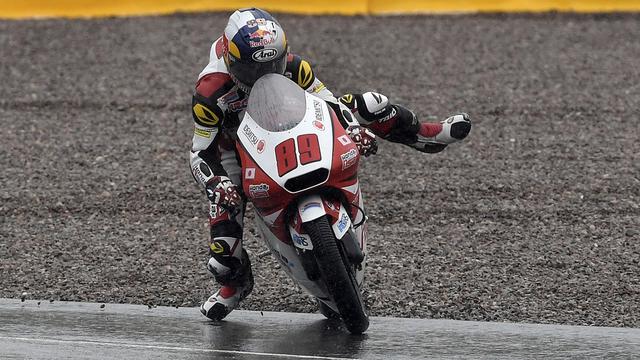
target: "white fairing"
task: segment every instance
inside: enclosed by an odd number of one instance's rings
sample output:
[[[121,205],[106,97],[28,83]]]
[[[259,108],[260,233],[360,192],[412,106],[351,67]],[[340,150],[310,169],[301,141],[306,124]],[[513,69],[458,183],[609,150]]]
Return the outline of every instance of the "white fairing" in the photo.
[[[317,195],[310,195],[312,196],[307,196],[300,200],[298,204],[298,212],[303,223],[311,221],[321,217],[326,214],[321,197]]]
[[[333,156],[333,127],[331,117],[326,103],[320,99],[303,91],[296,84],[282,76],[273,75],[276,84],[261,81],[266,75],[253,86],[247,111],[238,129],[238,139],[250,155],[268,176],[284,188],[285,182],[290,179],[320,168],[330,169]],[[296,139],[301,135],[313,134],[317,135],[320,153],[320,160],[304,164],[297,160],[300,151],[299,144],[295,144],[296,148],[296,168],[280,176],[277,166],[261,166],[265,164],[277,164],[275,147],[287,139]],[[269,96],[253,96],[260,93],[268,94]],[[261,86],[273,86],[264,91]]]
[[[301,90],[295,83],[279,75],[266,75],[253,85],[247,110],[238,129],[238,140],[253,159],[268,176],[283,188],[286,181],[290,179],[320,168],[331,169],[333,154],[333,132],[331,116],[325,102]],[[288,244],[278,239],[271,231],[270,227],[281,212],[265,216],[256,213],[256,223],[264,241],[289,276],[310,294],[320,299],[337,312],[335,304],[331,301],[322,281],[309,281],[298,254],[300,249],[309,250],[314,249],[308,234],[300,234],[291,225],[287,227],[294,243]],[[297,139],[299,135],[317,134],[321,156],[320,160],[304,164],[297,163],[297,167],[280,176],[278,172],[275,146],[289,139]],[[309,194],[298,200],[298,215],[303,223],[314,220],[327,214],[322,197],[316,194]],[[336,236],[340,240],[353,226],[345,207],[340,207],[340,220],[332,227]],[[363,251],[365,250],[365,225],[355,229],[356,237]],[[363,207],[359,186],[357,182],[345,190],[359,195],[359,207]],[[358,285],[363,283],[365,260],[355,274]],[[363,216],[359,213],[353,221],[361,222]]]

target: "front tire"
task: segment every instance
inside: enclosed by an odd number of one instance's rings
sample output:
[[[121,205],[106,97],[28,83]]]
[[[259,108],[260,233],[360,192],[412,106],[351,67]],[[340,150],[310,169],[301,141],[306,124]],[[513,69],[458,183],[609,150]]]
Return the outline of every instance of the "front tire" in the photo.
[[[344,252],[340,247],[329,224],[327,217],[324,216],[302,225],[310,236],[313,247],[313,251],[321,274],[330,295],[333,299],[348,330],[353,334],[360,334],[367,330],[369,321],[362,298],[361,293],[356,281],[354,272]]]

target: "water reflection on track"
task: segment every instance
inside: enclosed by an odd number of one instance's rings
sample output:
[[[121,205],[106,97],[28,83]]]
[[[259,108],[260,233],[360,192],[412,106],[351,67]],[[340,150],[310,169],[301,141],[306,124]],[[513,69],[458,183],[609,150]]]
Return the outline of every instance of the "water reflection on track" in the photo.
[[[368,332],[360,336],[352,336],[337,322],[326,320],[320,315],[245,311],[234,311],[225,322],[213,323],[202,317],[197,309],[140,306],[90,303],[21,301],[17,299],[0,299],[0,359],[19,359],[104,359],[125,358],[148,359],[407,359],[434,358],[551,358],[640,357],[640,329],[609,328],[416,319],[372,318]]]

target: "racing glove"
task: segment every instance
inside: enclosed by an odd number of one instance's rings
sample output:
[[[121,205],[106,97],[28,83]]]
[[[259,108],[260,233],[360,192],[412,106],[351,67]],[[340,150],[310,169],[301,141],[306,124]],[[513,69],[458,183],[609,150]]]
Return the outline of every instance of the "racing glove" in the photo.
[[[471,124],[469,116],[465,113],[461,113],[450,117],[442,121],[441,120],[442,127],[442,131],[433,138],[433,142],[443,144],[449,144],[464,139],[469,133],[471,129]]]
[[[357,147],[360,154],[366,157],[377,153],[378,147],[376,136],[369,129],[359,126],[352,126],[347,128],[347,132],[350,137]]]
[[[471,124],[469,116],[464,113],[449,117],[439,123],[422,123],[419,125],[418,132],[415,137],[415,143],[404,142],[408,145],[420,151],[428,153],[436,153],[442,151],[447,145],[464,139],[469,133],[471,129]]]
[[[237,187],[227,176],[215,176],[208,180],[205,187],[207,196],[210,202],[223,208],[232,209],[238,207],[241,203],[241,197]]]

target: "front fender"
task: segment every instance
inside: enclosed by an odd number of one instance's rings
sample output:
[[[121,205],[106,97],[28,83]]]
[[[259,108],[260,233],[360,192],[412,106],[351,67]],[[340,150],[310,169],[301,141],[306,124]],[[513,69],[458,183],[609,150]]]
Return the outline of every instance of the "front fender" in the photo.
[[[303,223],[311,221],[321,217],[327,214],[322,199],[319,195],[314,194],[305,197],[298,201],[298,205],[297,212],[299,216]]]
[[[323,216],[330,215],[330,224],[337,239],[342,239],[347,232],[351,227],[351,220],[346,210],[342,204],[336,203],[329,200],[323,200],[321,196],[315,194],[306,196],[298,200],[297,213],[293,224],[289,224],[289,230],[294,246],[303,249],[311,250],[313,246],[308,235],[302,230],[302,223],[309,222],[319,218]]]
[[[300,249],[311,250],[313,249],[313,245],[309,236],[302,229],[302,223],[309,222],[326,215],[327,213],[324,207],[322,199],[319,195],[309,195],[298,200],[297,209],[296,213],[293,218],[293,222],[288,224],[289,231],[294,246]]]

